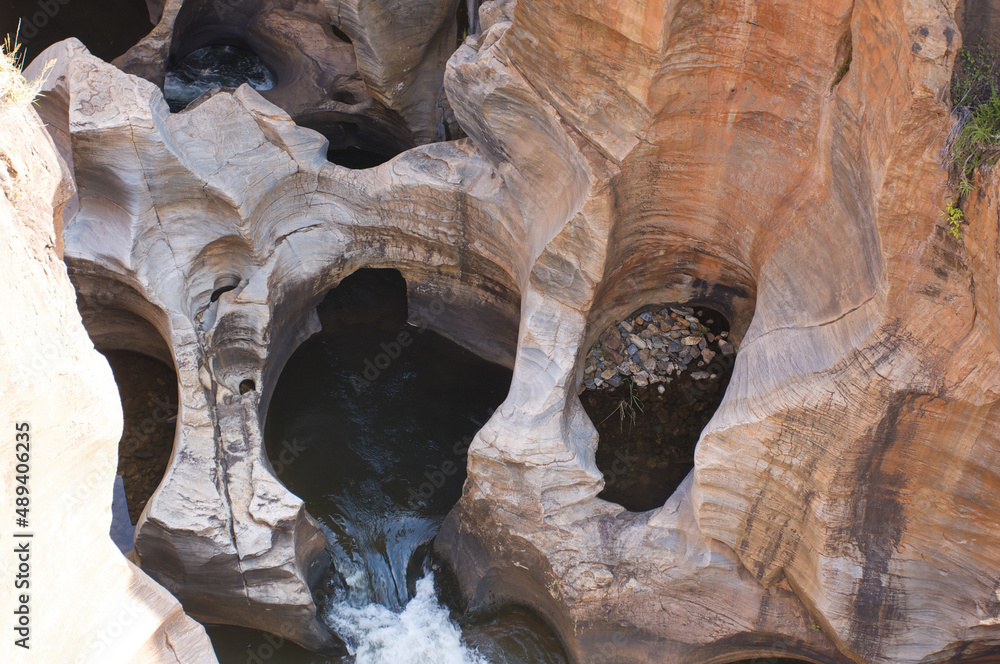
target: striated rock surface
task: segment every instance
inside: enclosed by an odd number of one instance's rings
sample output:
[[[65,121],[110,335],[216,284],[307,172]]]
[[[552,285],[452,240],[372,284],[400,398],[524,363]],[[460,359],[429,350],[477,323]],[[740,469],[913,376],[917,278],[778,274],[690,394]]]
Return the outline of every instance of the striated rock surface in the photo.
[[[13,511],[17,487],[28,486],[27,527],[14,529],[14,513],[0,525],[0,538],[5,544],[5,579],[13,586],[16,560],[11,550],[16,542],[28,542],[30,568],[17,595],[11,586],[4,592],[2,610],[9,618],[19,606],[14,597],[22,593],[29,597],[31,631],[27,650],[15,645],[11,618],[0,648],[0,659],[6,662],[111,662],[205,664],[217,662],[204,629],[184,614],[177,600],[121,555],[110,539],[112,489],[123,416],[109,365],[88,340],[57,244],[64,209],[74,192],[71,175],[32,106],[0,106],[0,257],[0,300],[4,314],[0,329],[0,421],[7,433],[0,444],[4,457],[0,497]],[[28,453],[26,483],[16,479],[15,453]],[[26,446],[16,450],[15,425],[21,425]],[[35,537],[15,539],[14,533],[32,532]]]
[[[324,160],[327,143],[248,87],[218,93],[181,113],[169,114],[158,88],[64,44],[52,52],[65,72],[42,104],[68,124],[51,130],[58,141],[69,137],[79,193],[79,211],[65,227],[66,257],[87,318],[147,322],[169,346],[179,375],[181,404],[173,462],[137,527],[141,564],[200,617],[264,628],[321,650],[336,644],[316,618],[310,586],[324,559],[317,523],[273,475],[259,436],[269,396],[288,355],[317,327],[313,309],[326,291],[358,267],[397,266],[408,280],[412,315],[483,355],[515,367],[510,395],[471,444],[466,490],[435,543],[474,609],[510,601],[538,607],[580,662],[719,662],[780,654],[822,663],[944,662],[1000,649],[1000,476],[1000,339],[996,183],[989,174],[967,212],[971,228],[960,242],[948,236],[938,212],[949,195],[941,153],[949,125],[947,100],[951,66],[961,43],[952,0],[678,3],[521,0],[483,4],[482,34],[470,37],[450,58],[444,80],[450,107],[468,139],[416,148],[377,168],[349,172]],[[598,437],[578,398],[590,348],[603,331],[639,308],[668,302],[710,307],[727,315],[738,354],[727,396],[699,440],[694,471],[662,508],[637,514],[596,498],[604,483],[594,461]],[[355,43],[360,71],[370,65],[351,23],[362,9],[343,5],[339,24]],[[102,344],[130,344],[140,326],[104,324]],[[420,316],[444,293],[450,303],[444,316]]]
[[[441,121],[440,94],[446,63],[455,50],[457,35],[456,13],[459,3],[468,0],[439,0],[419,2],[408,2],[397,0],[322,0],[336,26],[350,37],[354,46],[360,71],[372,95],[386,106],[399,112],[408,122],[418,143],[427,143],[434,139]]]
[[[325,141],[319,134],[296,126],[285,114],[245,85],[233,93],[221,93],[181,114],[170,114],[157,87],[87,55],[70,40],[45,55],[67,64],[44,103],[68,102],[69,127],[81,208],[63,233],[69,242],[66,259],[80,296],[82,310],[103,349],[149,349],[166,340],[178,374],[180,407],[173,461],[137,526],[136,549],[143,568],[180,598],[189,612],[205,621],[249,625],[285,636],[316,650],[336,652],[338,642],[318,619],[310,588],[327,566],[323,535],[298,500],[277,481],[264,451],[261,432],[267,402],[285,359],[318,327],[314,308],[328,290],[361,264],[394,265],[411,279],[412,316],[486,356],[511,365],[516,334],[517,286],[511,275],[520,230],[493,227],[491,210],[502,212],[503,194],[469,144],[431,146],[376,170],[380,178],[360,177],[325,160]],[[458,216],[458,198],[483,199],[473,220]],[[447,313],[428,316],[420,312],[444,297],[450,303]]]
[[[550,156],[542,169],[531,148],[551,140],[553,124],[621,169],[609,182],[605,215],[558,214],[568,222],[535,264],[521,328],[521,352],[510,397],[470,450],[471,482],[439,545],[460,571],[482,557],[492,562],[464,579],[470,595],[485,598],[498,589],[488,581],[515,567],[531,569],[536,592],[567,616],[584,661],[603,661],[592,653],[614,624],[623,633],[622,661],[640,661],[674,641],[674,661],[706,661],[726,631],[733,654],[749,654],[758,628],[741,625],[738,616],[777,617],[780,603],[748,591],[725,603],[709,589],[648,591],[657,580],[681,573],[663,549],[637,541],[672,511],[665,507],[639,527],[640,518],[599,507],[586,489],[594,442],[573,398],[580,354],[605,327],[641,305],[679,300],[711,305],[727,313],[741,348],[727,397],[700,440],[691,492],[697,535],[727,544],[748,572],[773,592],[787,584],[841,656],[870,663],[944,660],[971,643],[995,645],[998,614],[993,535],[998,505],[989,498],[997,485],[998,348],[994,324],[978,312],[985,297],[972,284],[996,275],[968,262],[965,247],[946,238],[938,213],[948,192],[939,155],[948,126],[946,100],[951,60],[961,43],[947,3],[872,3],[669,5],[630,2],[612,11],[588,2],[556,4],[520,0],[508,28],[497,22],[475,52],[460,49],[447,76],[451,103],[478,146],[509,172],[530,172],[540,194],[571,189],[547,184],[577,169]],[[817,659],[833,657],[781,617],[779,633],[800,640],[787,651]],[[683,627],[640,605],[649,592],[662,608],[698,599]],[[562,254],[564,265],[597,275],[566,297],[567,269],[547,268],[547,252]],[[574,224],[579,218],[605,243],[593,264]],[[578,573],[579,561],[602,561],[604,572]],[[517,121],[517,96],[536,112]],[[838,77],[848,44],[854,53],[845,76]],[[536,130],[546,113],[559,119]],[[592,184],[590,201],[603,194]]]
[[[253,3],[244,1],[170,0],[149,9],[159,17],[155,30],[114,63],[125,71],[142,76],[162,87],[168,70],[193,51],[209,45],[237,44],[261,57],[278,79],[276,88],[262,92],[264,97],[282,108],[299,123],[321,131],[332,143],[354,144],[392,156],[404,149],[433,141],[439,132],[443,112],[439,105],[445,64],[456,48],[456,0],[422,3],[311,1]]]

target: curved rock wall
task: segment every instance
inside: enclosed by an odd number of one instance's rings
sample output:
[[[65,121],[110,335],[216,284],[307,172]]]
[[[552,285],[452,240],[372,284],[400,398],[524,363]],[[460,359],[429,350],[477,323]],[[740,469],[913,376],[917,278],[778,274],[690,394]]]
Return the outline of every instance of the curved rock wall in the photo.
[[[320,531],[301,503],[275,479],[259,438],[269,396],[287,356],[317,327],[313,309],[328,289],[358,267],[394,266],[404,272],[416,310],[446,298],[448,315],[422,321],[486,356],[515,367],[509,397],[472,442],[466,491],[436,541],[474,609],[509,600],[534,605],[554,624],[577,662],[716,662],[781,653],[814,662],[929,663],[1000,646],[996,527],[1000,438],[1000,310],[993,183],[969,204],[972,229],[963,241],[949,237],[938,212],[949,195],[941,151],[949,125],[947,100],[952,61],[961,44],[952,1],[699,2],[524,0],[483,4],[482,26],[450,59],[444,79],[449,104],[468,139],[416,148],[377,168],[351,172],[324,161],[326,143],[245,85],[171,116],[157,88],[65,44],[52,52],[64,69],[42,108],[65,119],[77,177],[80,210],[65,228],[67,262],[81,290],[126,285],[113,306],[145,319],[168,342],[179,377],[181,406],[173,461],[137,528],[141,564],[200,617],[266,628],[320,650],[337,645],[317,620],[309,586],[324,561]],[[728,394],[699,441],[694,471],[662,508],[636,515],[597,498],[603,479],[594,462],[597,434],[576,396],[589,346],[607,324],[644,305],[675,301],[705,304],[726,313],[740,348]],[[341,26],[355,44],[360,70],[371,65],[360,44],[351,8],[340,7]],[[382,103],[403,113],[406,104],[387,94]],[[163,20],[184,10],[168,1]]]
[[[522,320],[522,352],[510,397],[469,453],[472,481],[439,544],[462,570],[487,553],[493,568],[527,567],[564,614],[552,620],[572,623],[582,661],[600,661],[610,622],[622,630],[621,661],[640,661],[673,646],[675,661],[703,661],[728,639],[732,657],[751,653],[755,620],[775,619],[792,652],[818,659],[834,656],[806,636],[812,624],[843,654],[860,662],[942,660],[968,641],[994,642],[997,615],[995,565],[982,558],[992,548],[997,431],[998,348],[994,324],[976,312],[996,300],[972,285],[995,274],[969,263],[964,246],[946,237],[938,213],[948,193],[940,153],[946,131],[950,64],[961,42],[948,3],[715,3],[622,3],[613,9],[584,2],[557,5],[520,0],[507,32],[479,54],[456,54],[455,71],[474,57],[485,80],[498,81],[496,70],[529,80],[539,109],[551,109],[621,171],[610,179],[613,194],[601,284],[547,319],[561,333],[585,316],[594,322],[574,340],[542,343],[529,312]],[[746,333],[726,400],[701,438],[691,491],[697,535],[726,543],[741,565],[775,594],[789,588],[812,616],[797,625],[777,597],[742,588],[739,600],[709,590],[709,575],[671,560],[675,544],[649,545],[656,525],[678,531],[670,504],[651,516],[618,514],[590,497],[593,435],[575,413],[576,363],[564,347],[585,349],[605,324],[646,303],[687,300],[715,305]],[[448,88],[460,119],[494,117],[475,86],[457,85]],[[661,610],[697,595],[696,622],[665,619]],[[469,592],[484,598],[500,588],[476,583],[490,574],[481,568],[464,579]],[[530,283],[555,299],[563,284],[550,286],[537,266]],[[482,151],[495,155],[497,142],[469,129]],[[839,81],[844,39],[853,43],[850,67]],[[547,362],[527,361],[529,345],[540,345]],[[678,591],[677,575],[689,577],[701,590]],[[502,155],[514,169],[529,162],[508,149]],[[538,409],[536,418],[526,417],[529,403],[565,404]],[[652,594],[648,586],[673,576],[666,589]],[[475,99],[473,111],[460,112],[466,99]],[[601,565],[581,570],[580,561],[600,561]],[[616,62],[613,79],[602,64]]]
[[[432,142],[440,135],[443,110],[440,105],[445,64],[456,46],[456,0],[417,3],[296,0],[292,2],[256,2],[248,0],[169,0],[159,11],[160,19],[153,31],[116,62],[124,71],[142,76],[162,87],[168,68],[193,51],[207,45],[233,44],[249,49],[262,58],[276,76],[278,85],[262,94],[305,126],[357,123],[376,145],[392,155],[412,146]]]
[[[13,510],[17,487],[28,486],[27,526],[12,531],[14,513],[0,525],[0,537],[5,543],[5,578],[11,586],[3,596],[3,613],[10,618],[18,607],[17,596],[27,595],[31,635],[8,633],[0,645],[2,661],[59,662],[216,663],[204,629],[184,614],[177,600],[121,555],[110,539],[111,499],[122,420],[121,406],[109,366],[87,338],[57,244],[64,209],[74,192],[71,174],[32,107],[0,105],[0,274],[0,299],[4,313],[0,329],[0,421],[7,433],[1,446],[4,454],[0,496]],[[15,542],[28,544],[28,571],[20,576],[27,584],[13,590],[16,560],[11,553]],[[27,449],[27,481],[16,480],[15,456]],[[27,447],[15,449],[15,425],[21,425]],[[27,651],[14,644],[25,635]],[[33,532],[31,539],[13,535]]]

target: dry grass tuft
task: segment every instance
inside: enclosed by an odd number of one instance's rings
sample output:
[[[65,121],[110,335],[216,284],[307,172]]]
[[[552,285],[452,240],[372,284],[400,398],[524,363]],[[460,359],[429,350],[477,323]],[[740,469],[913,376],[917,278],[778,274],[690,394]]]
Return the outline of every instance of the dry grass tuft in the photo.
[[[12,40],[8,35],[0,49],[0,109],[10,107],[27,105],[35,99],[44,80],[53,63],[48,63],[37,80],[29,83],[22,75],[23,64],[23,53],[19,53],[21,47],[16,37]]]

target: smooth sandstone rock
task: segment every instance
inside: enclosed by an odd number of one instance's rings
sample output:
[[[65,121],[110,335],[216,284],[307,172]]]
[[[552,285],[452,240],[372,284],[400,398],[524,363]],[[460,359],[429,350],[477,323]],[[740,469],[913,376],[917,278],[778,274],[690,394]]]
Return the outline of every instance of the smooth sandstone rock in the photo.
[[[448,315],[426,321],[475,351],[515,367],[509,397],[472,442],[465,493],[436,542],[474,608],[511,600],[539,608],[579,662],[719,662],[779,654],[818,662],[931,663],[1000,647],[997,546],[1000,386],[995,183],[971,200],[965,241],[950,239],[939,216],[948,182],[939,156],[949,125],[945,101],[953,59],[961,43],[951,1],[689,3],[522,0],[490,4],[484,32],[456,50],[444,75],[448,101],[469,140],[418,147],[377,168],[351,172],[324,162],[324,142],[247,87],[216,95],[184,113],[169,115],[156,88],[83,54],[72,55],[58,100],[65,99],[81,208],[65,229],[67,261],[80,293],[105,293],[112,306],[150,322],[170,347],[182,387],[175,459],[144,515],[136,541],[143,565],[198,615],[266,628],[265,613],[290,620],[283,634],[313,647],[326,646],[308,587],[322,556],[317,525],[272,474],[260,440],[260,425],[283,362],[315,328],[313,309],[325,292],[357,267],[397,266],[420,310],[447,293]],[[724,312],[739,351],[727,396],[700,439],[693,473],[663,508],[636,515],[596,498],[604,481],[593,460],[598,438],[577,397],[587,352],[599,334],[645,304],[688,302]],[[129,335],[104,328],[105,344]],[[838,78],[850,44],[852,63]],[[239,394],[246,378],[257,390]]]
[[[186,112],[171,115],[156,87],[83,53],[71,42],[52,48],[56,60],[69,59],[64,75],[53,82],[52,104],[68,99],[68,119],[81,208],[64,232],[70,247],[66,255],[86,319],[100,323],[100,341],[106,349],[154,347],[161,338],[170,348],[179,379],[180,405],[174,460],[137,526],[136,549],[143,567],[181,599],[189,613],[205,621],[238,623],[271,631],[316,650],[335,652],[339,642],[317,618],[311,589],[328,564],[322,535],[315,521],[273,475],[260,435],[267,402],[282,365],[297,345],[318,329],[314,309],[325,292],[356,267],[374,260],[400,267],[410,281],[414,317],[486,356],[512,364],[518,301],[512,254],[525,234],[516,217],[499,230],[493,223],[507,205],[485,162],[462,144],[432,146],[374,170],[380,177],[362,177],[325,161],[325,139],[299,126],[248,87],[214,96]],[[459,196],[481,209],[467,216],[460,212]],[[440,300],[449,303],[443,313],[420,314]],[[144,326],[115,324],[138,318]],[[240,386],[249,379],[255,387],[246,393]],[[138,340],[140,327],[152,339]],[[478,251],[463,247],[462,236]],[[368,253],[378,245],[381,258]]]
[[[0,107],[0,191],[0,300],[4,314],[0,327],[0,422],[6,432],[0,445],[4,458],[0,496],[11,512],[0,527],[4,548],[5,579],[13,586],[17,562],[11,550],[16,542],[29,542],[28,587],[5,589],[2,609],[9,622],[0,646],[0,660],[14,662],[111,662],[205,664],[217,662],[204,629],[183,612],[177,600],[121,555],[110,539],[111,496],[122,424],[121,407],[109,365],[88,340],[58,247],[57,234],[63,219],[63,209],[75,194],[71,174],[31,105]],[[16,596],[29,595],[31,633],[28,651],[17,646],[12,630]],[[27,528],[13,528],[15,489],[28,486]],[[26,483],[16,480],[15,453],[29,453]],[[27,448],[16,449],[15,424],[28,423]],[[35,533],[31,539],[13,537],[24,532]]]

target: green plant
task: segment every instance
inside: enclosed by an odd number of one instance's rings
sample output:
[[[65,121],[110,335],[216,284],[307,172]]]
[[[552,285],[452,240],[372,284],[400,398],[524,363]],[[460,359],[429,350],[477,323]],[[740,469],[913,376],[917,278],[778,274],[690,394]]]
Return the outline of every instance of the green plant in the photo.
[[[957,118],[951,138],[952,174],[958,197],[953,207],[957,208],[959,203],[974,189],[972,181],[975,170],[981,166],[995,164],[1000,156],[1000,57],[992,46],[983,43],[975,47],[961,50],[956,60],[951,90],[953,113]],[[955,235],[956,224],[952,224],[952,234]]]
[[[606,417],[602,421],[602,423],[608,419],[616,413],[618,413],[620,418],[620,430],[623,430],[625,420],[628,420],[630,424],[630,431],[635,424],[638,413],[644,412],[644,405],[637,392],[637,388],[632,377],[630,375],[626,380],[629,392],[627,398],[621,399],[615,409]]]
[[[964,221],[964,214],[959,205],[959,198],[952,201],[948,201],[945,210],[941,213],[947,220],[949,227],[949,233],[954,237],[960,239],[962,238],[961,226]]]

